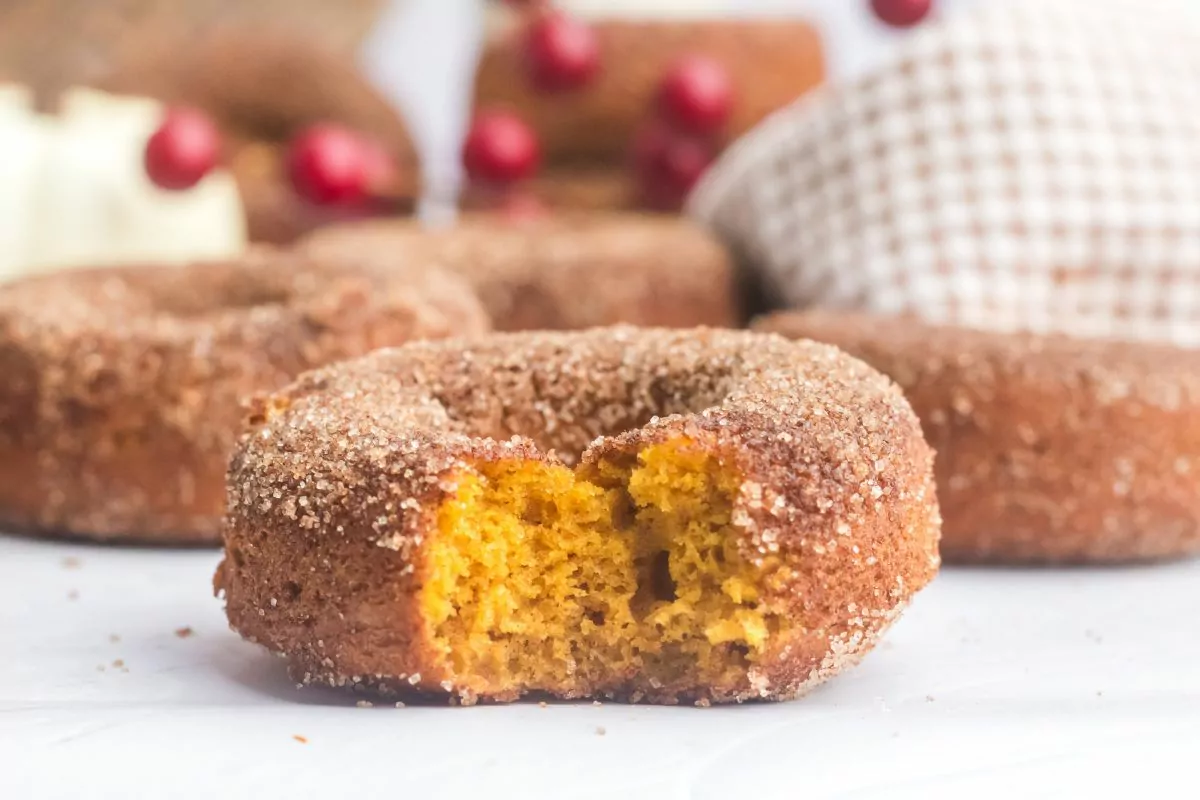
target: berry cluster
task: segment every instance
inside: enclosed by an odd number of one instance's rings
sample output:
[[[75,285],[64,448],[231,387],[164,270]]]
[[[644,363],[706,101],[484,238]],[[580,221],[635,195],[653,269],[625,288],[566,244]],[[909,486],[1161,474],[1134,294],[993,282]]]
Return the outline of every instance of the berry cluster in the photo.
[[[730,115],[734,98],[732,79],[720,63],[701,56],[688,56],[673,64],[662,77],[651,120],[637,133],[631,145],[631,164],[640,200],[648,207],[664,210],[676,209],[719,151],[721,131]],[[542,9],[534,13],[523,34],[521,45],[526,81],[537,91],[547,93],[578,91],[589,85],[601,71],[600,44],[590,26],[561,12]],[[535,131],[517,115],[506,111],[484,109],[477,114],[466,137],[462,154],[464,168],[471,182],[503,192],[535,174],[541,162],[541,149]],[[532,5],[513,1],[513,5]]]
[[[396,167],[392,158],[379,144],[343,127],[330,124],[315,124],[301,131],[287,146],[286,165],[288,178],[299,195],[317,206],[348,206],[363,203],[394,181]],[[147,175],[154,184],[165,190],[180,191],[192,188],[216,167],[220,157],[221,141],[217,126],[200,110],[180,107],[168,110],[158,128],[147,141],[144,153],[144,164]]]
[[[674,63],[663,76],[657,95],[655,113],[638,132],[632,145],[632,162],[641,201],[645,206],[658,210],[676,210],[720,151],[720,136],[732,109],[734,97],[732,81],[724,67],[714,60],[701,56],[687,56]]]

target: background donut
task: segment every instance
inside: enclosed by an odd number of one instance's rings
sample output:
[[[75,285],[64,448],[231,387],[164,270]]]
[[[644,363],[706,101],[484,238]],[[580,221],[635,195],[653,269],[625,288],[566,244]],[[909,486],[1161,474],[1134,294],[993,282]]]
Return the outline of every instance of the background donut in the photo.
[[[884,372],[900,384],[921,420],[928,440],[937,453],[935,464],[944,525],[942,552],[947,561],[1023,563],[1120,562],[1179,557],[1200,551],[1200,365],[1196,352],[1165,346],[1018,334],[1004,334],[925,325],[914,320],[812,312],[775,314],[757,322],[755,328],[834,344]]]
[[[386,266],[393,264],[426,264],[444,267],[464,277],[475,289],[498,330],[577,329],[623,322],[668,327],[700,325],[731,326],[741,322],[741,301],[735,266],[723,247],[700,228],[684,220],[613,213],[601,214],[564,214],[515,224],[483,215],[466,216],[454,226],[433,230],[405,221],[365,221],[330,227],[315,233],[299,245],[306,252]]]
[[[387,273],[271,251],[255,251],[238,262],[197,264],[170,270],[162,267],[108,268],[27,279],[0,288],[0,454],[0,522],[8,529],[111,540],[195,543],[216,541],[224,505],[224,467],[242,421],[241,398],[282,385],[306,369],[416,337],[476,332],[487,328],[486,315],[462,280],[430,268]]]

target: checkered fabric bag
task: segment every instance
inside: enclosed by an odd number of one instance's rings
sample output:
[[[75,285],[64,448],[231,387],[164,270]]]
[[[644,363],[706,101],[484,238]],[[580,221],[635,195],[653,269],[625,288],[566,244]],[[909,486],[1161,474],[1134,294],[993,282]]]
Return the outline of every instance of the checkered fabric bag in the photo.
[[[1048,331],[1200,345],[1200,16],[1183,0],[1000,0],[914,34],[895,63],[852,83],[824,88],[774,115],[730,148],[691,197],[690,211],[717,231],[763,272],[768,289],[786,304],[913,314],[928,320],[991,329]]]

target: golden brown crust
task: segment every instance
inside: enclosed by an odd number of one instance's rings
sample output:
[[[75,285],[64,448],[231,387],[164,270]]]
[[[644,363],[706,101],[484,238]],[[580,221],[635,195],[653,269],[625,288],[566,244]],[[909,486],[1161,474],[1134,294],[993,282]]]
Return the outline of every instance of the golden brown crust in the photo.
[[[1195,353],[1166,346],[1071,339],[1066,337],[990,333],[926,325],[913,320],[826,313],[780,313],[757,322],[758,329],[835,344],[888,374],[902,386],[923,424],[927,438],[935,450],[939,497],[945,521],[942,551],[948,562],[1120,562],[1175,557],[1200,551],[1200,366]]]
[[[605,695],[663,702],[792,698],[858,659],[937,569],[938,516],[929,452],[911,409],[891,381],[833,348],[747,332],[614,328],[566,334],[512,334],[441,343],[416,343],[310,373],[265,402],[231,461],[225,559],[216,576],[233,629],[287,657],[298,680],[394,694],[429,694],[469,700],[437,659],[416,600],[428,568],[422,556],[435,533],[437,508],[456,490],[455,479],[480,463],[513,457],[595,463],[682,434],[738,465],[743,480],[733,511],[741,546],[752,560],[779,554],[796,575],[774,600],[801,623],[734,687],[628,685],[604,686]]]
[[[240,398],[282,385],[306,369],[413,338],[477,332],[486,328],[485,314],[460,279],[437,271],[400,271],[396,275],[273,251],[256,251],[236,262],[182,267],[110,268],[27,279],[0,287],[0,366],[7,378],[0,386],[0,521],[5,527],[102,539],[197,543],[218,539],[226,460],[241,424]]]
[[[740,321],[734,264],[722,245],[696,225],[680,219],[616,213],[608,214],[554,215],[545,219],[518,224],[481,215],[466,218],[450,228],[430,230],[407,220],[384,220],[350,223],[316,232],[299,246],[307,252],[361,260],[383,266],[400,263],[442,266],[467,278],[488,310],[496,330],[576,329],[620,323],[671,327],[735,325]]]
[[[531,88],[523,73],[519,26],[500,26],[486,42],[476,76],[475,103],[477,107],[507,107],[519,113],[538,133],[548,162],[594,159],[613,161],[623,159],[635,130],[649,117],[655,92],[667,65],[684,54],[705,54],[723,63],[730,72],[737,94],[733,113],[725,133],[730,139],[738,137],[771,112],[789,103],[822,81],[824,70],[820,36],[810,24],[796,19],[768,19],[676,20],[601,20],[593,23],[601,48],[601,70],[594,83],[577,92],[541,94]]]

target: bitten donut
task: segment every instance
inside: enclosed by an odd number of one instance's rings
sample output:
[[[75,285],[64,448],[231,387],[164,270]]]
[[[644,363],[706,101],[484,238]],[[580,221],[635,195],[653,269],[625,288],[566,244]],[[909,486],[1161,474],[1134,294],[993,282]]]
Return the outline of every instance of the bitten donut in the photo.
[[[936,474],[944,524],[943,554],[948,561],[1028,563],[1049,562],[1119,562],[1169,558],[1200,551],[1200,363],[1195,352],[1164,346],[1021,334],[1000,334],[926,325],[914,320],[825,313],[781,313],[756,324],[761,329],[834,344],[890,375],[901,385],[923,423],[926,437],[937,453]]]
[[[467,216],[452,227],[432,230],[406,220],[377,220],[343,224],[317,231],[300,245],[306,252],[385,265],[399,263],[438,265],[458,273],[471,282],[498,330],[577,329],[621,323],[670,327],[736,325],[741,318],[736,271],[729,253],[712,237],[696,225],[680,219],[633,214],[599,213],[575,215],[565,214],[519,223],[483,215]]]
[[[243,420],[238,399],[253,392],[278,388],[309,368],[417,337],[479,332],[486,328],[486,316],[461,279],[426,269],[385,273],[273,251],[257,251],[234,263],[205,263],[184,267],[108,268],[29,279],[0,287],[0,482],[0,525],[5,529],[113,540],[189,543],[215,542],[219,537],[227,459]]]
[[[416,343],[310,373],[261,403],[231,462],[225,558],[215,578],[234,630],[288,658],[296,680],[395,695],[433,695],[459,702],[514,699],[530,692],[668,703],[790,699],[859,660],[938,567],[939,520],[928,449],[911,408],[890,380],[832,347],[748,332],[617,328],[574,333],[501,334],[463,342]]]

